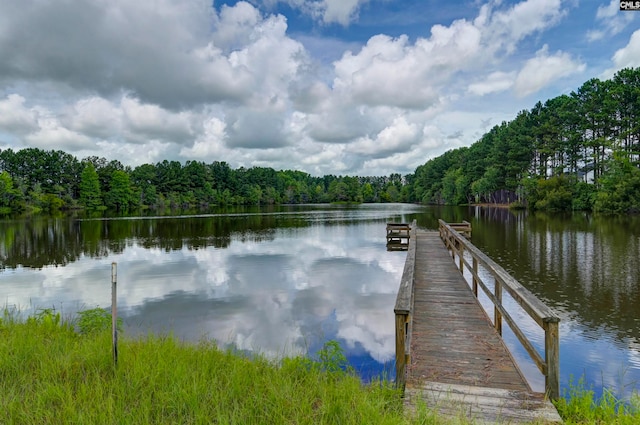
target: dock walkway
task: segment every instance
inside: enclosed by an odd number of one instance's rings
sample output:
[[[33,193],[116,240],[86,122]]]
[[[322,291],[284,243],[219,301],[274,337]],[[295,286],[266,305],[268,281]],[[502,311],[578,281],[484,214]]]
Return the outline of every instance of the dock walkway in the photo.
[[[428,407],[446,415],[465,418],[481,423],[517,423],[537,421],[543,423],[562,423],[557,411],[544,394],[533,392],[514,360],[497,329],[483,309],[466,280],[461,274],[437,231],[418,230],[414,233],[415,253],[409,252],[407,262],[414,255],[412,303],[410,318],[405,326],[408,344],[405,383],[405,407],[409,410],[414,410],[421,399]]]

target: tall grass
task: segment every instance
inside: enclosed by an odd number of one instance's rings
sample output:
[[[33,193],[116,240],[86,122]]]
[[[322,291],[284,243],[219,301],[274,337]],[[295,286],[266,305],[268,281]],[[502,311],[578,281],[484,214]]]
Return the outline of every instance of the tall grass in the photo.
[[[564,397],[555,402],[558,411],[566,424],[604,424],[635,425],[640,424],[640,396],[636,392],[627,400],[622,400],[618,398],[609,390],[605,388],[600,397],[596,397],[594,391],[586,386],[582,377],[576,384],[572,379],[569,384],[568,389],[564,391]]]
[[[0,321],[0,424],[326,424],[469,424],[465,418],[442,418],[419,402],[414,416],[403,415],[401,394],[387,381],[377,381],[364,385],[349,368],[341,348],[336,342],[328,342],[319,353],[317,362],[305,357],[285,358],[275,361],[259,356],[249,357],[219,348],[212,342],[184,343],[170,335],[119,339],[119,365],[114,365],[111,352],[110,315],[97,311],[81,313],[76,321],[62,320],[60,314],[46,309],[23,321],[5,309]],[[566,424],[640,424],[640,397],[634,395],[629,402],[622,402],[606,390],[599,399],[580,382],[571,385],[556,405]]]
[[[250,358],[217,348],[213,343],[206,341],[197,344],[183,343],[171,336],[150,336],[140,339],[122,338],[119,343],[119,364],[114,366],[111,354],[111,337],[109,331],[93,329],[79,333],[74,324],[60,320],[60,315],[48,311],[24,321],[16,321],[6,312],[0,324],[0,423],[6,424],[319,424],[406,423],[402,414],[400,394],[387,382],[375,382],[364,386],[357,377],[339,367],[343,359],[336,345],[327,345],[321,354],[322,360],[317,362],[302,357],[281,359],[277,362],[258,356]]]

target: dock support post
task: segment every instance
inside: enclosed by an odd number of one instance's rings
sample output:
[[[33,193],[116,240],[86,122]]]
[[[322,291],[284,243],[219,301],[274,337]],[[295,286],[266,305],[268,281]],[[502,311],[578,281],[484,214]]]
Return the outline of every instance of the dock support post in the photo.
[[[548,396],[551,400],[556,400],[560,397],[559,384],[559,319],[554,317],[550,318],[545,318],[544,322],[545,334],[545,359],[547,371],[545,378],[545,389]]]
[[[395,381],[397,389],[398,388],[404,389],[405,381],[407,357],[406,354],[406,349],[407,323],[408,314],[397,313],[395,314],[396,336],[396,377]]]

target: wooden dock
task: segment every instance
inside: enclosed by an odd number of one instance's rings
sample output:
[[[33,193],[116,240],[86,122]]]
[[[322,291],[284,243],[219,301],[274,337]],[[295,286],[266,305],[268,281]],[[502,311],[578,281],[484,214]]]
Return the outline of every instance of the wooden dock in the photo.
[[[546,356],[544,362],[539,355],[533,360],[542,362],[543,373],[552,378],[547,380],[547,394],[533,392],[518,367],[501,337],[502,322],[518,327],[501,305],[503,284],[509,291],[513,282],[499,273],[496,279],[498,291],[493,291],[493,301],[498,304],[493,323],[477,300],[477,285],[491,293],[478,276],[478,262],[492,261],[485,256],[477,259],[472,251],[473,263],[469,264],[462,253],[476,248],[451,226],[443,232],[419,230],[413,224],[407,258],[396,305],[396,382],[404,387],[405,405],[408,411],[414,410],[419,401],[443,415],[466,418],[477,423],[519,423],[536,421],[540,423],[561,423],[560,417],[548,398],[557,397],[556,381],[557,363],[553,365],[553,346],[546,349],[552,357]],[[525,289],[516,285],[524,303],[533,305],[534,314],[542,315],[541,322],[557,324],[557,318]],[[473,287],[469,285],[458,269],[466,264],[473,273]],[[551,326],[552,330],[557,338],[557,327]]]
[[[387,223],[386,230],[387,250],[390,251],[407,250],[408,248],[410,233],[410,225],[407,223]]]

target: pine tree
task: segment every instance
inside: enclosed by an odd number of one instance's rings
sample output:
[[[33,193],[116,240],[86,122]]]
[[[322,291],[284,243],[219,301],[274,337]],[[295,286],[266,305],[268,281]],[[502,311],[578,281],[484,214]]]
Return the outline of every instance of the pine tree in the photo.
[[[85,167],[81,173],[80,192],[80,202],[88,209],[96,209],[102,206],[101,192],[99,178],[94,166],[90,161]]]

